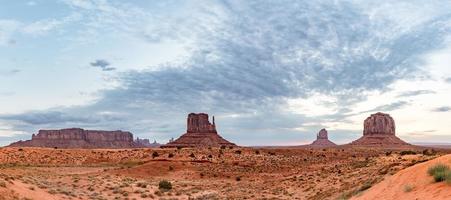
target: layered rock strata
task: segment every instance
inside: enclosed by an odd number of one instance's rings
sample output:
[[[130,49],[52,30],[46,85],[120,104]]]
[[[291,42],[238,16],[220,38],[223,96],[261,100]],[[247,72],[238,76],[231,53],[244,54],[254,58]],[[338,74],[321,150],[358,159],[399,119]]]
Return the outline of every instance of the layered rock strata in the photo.
[[[235,144],[228,141],[221,137],[217,132],[214,117],[212,118],[213,123],[210,123],[208,114],[202,113],[197,114],[193,113],[189,113],[187,120],[187,132],[177,139],[170,142],[162,147],[209,147],[232,146],[236,146]]]
[[[379,146],[402,145],[407,145],[409,144],[398,138],[395,134],[395,122],[393,118],[388,114],[380,112],[373,114],[364,121],[364,125],[363,136],[350,144],[355,145],[373,145]]]
[[[69,128],[71,129],[51,130],[40,130],[37,135],[33,134],[31,140],[23,141],[19,141],[11,144],[10,146],[15,147],[39,147],[62,148],[121,148],[142,147],[133,141],[133,134],[129,132],[120,131],[109,131],[87,130],[82,129],[78,128]]]

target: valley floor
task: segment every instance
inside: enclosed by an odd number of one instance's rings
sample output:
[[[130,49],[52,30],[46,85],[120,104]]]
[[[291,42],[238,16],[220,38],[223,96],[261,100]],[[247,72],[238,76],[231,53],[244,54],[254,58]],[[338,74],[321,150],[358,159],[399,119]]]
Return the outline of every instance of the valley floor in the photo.
[[[409,149],[413,151],[370,148],[342,147],[313,149],[304,147],[302,148],[210,148],[198,149],[187,148],[179,149],[63,149],[29,148],[0,148],[0,200],[19,199],[126,199],[324,199],[345,199],[358,195],[365,195],[365,190],[388,177],[407,167],[433,159],[451,152],[444,150],[424,155],[422,149]],[[172,183],[172,190],[159,190],[159,183],[162,179]]]

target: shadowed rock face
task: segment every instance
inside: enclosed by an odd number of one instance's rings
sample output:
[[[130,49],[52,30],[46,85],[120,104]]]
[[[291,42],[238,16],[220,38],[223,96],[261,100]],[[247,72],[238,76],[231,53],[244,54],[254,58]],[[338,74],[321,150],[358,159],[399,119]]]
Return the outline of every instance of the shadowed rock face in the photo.
[[[71,148],[120,148],[141,147],[133,141],[133,134],[129,132],[117,131],[107,131],[87,130],[76,128],[70,128],[72,129],[52,130],[40,130],[37,135],[33,134],[31,140],[15,142],[9,146],[32,147],[46,147]]]
[[[408,145],[408,144],[395,136],[395,123],[393,119],[390,115],[383,113],[378,112],[378,113],[373,114],[364,121],[364,127],[363,136],[350,144],[355,145],[377,145],[381,146],[400,145]]]
[[[197,114],[193,113],[188,114],[187,123],[187,133],[217,133],[214,120],[214,115],[213,118],[213,124],[210,123],[208,114],[202,113]]]
[[[328,139],[328,133],[326,129],[321,129],[319,133],[317,135],[317,139],[310,145],[315,146],[336,146],[336,144],[332,142]]]
[[[187,133],[184,134],[179,138],[173,141],[172,141],[162,147],[208,147],[231,146],[236,146],[235,144],[228,141],[223,138],[217,133],[216,128],[215,122],[213,116],[213,123],[210,123],[208,114],[202,113],[197,114],[193,113],[189,113],[187,120]]]
[[[395,135],[395,123],[393,119],[390,115],[378,112],[379,113],[373,114],[364,121],[364,130],[363,134],[365,135],[380,134],[391,135]]]

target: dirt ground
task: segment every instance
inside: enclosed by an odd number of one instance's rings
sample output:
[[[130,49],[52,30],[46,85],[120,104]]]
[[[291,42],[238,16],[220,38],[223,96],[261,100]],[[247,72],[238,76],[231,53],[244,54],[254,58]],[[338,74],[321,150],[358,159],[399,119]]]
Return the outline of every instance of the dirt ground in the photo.
[[[420,200],[428,200],[432,199],[437,200],[447,200],[451,199],[451,185],[444,182],[435,183],[432,176],[428,176],[428,169],[437,164],[443,164],[451,167],[451,155],[445,155],[430,161],[418,164],[403,170],[379,183],[373,187],[354,198],[356,200],[388,199],[407,200],[415,199]]]
[[[375,184],[403,169],[438,157],[450,153],[450,150],[425,151],[419,148],[394,149],[355,147],[344,146],[333,148],[320,148],[312,149],[307,147],[297,148],[211,148],[195,149],[191,148],[173,149],[60,149],[38,148],[0,148],[0,199],[49,199],[131,199],[333,199],[347,199],[361,194]],[[159,182],[163,180],[168,180],[172,185],[172,189],[159,189]]]

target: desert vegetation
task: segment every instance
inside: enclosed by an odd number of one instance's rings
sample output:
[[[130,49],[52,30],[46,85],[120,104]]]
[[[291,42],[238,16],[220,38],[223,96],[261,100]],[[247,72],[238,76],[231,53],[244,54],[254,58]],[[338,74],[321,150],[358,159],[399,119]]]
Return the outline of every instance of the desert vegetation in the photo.
[[[406,167],[435,158],[446,152],[437,152],[437,155],[424,155],[421,150],[415,150],[416,154],[401,154],[402,150],[389,150],[369,148],[268,148],[219,148],[119,149],[114,150],[108,149],[85,150],[80,149],[26,148],[0,148],[0,192],[22,193],[33,195],[41,194],[50,195],[40,198],[55,197],[62,199],[218,199],[226,198],[251,199],[336,199],[340,197],[346,199],[368,191],[385,176],[389,176]]]
[[[451,184],[451,170],[449,166],[441,163],[440,163],[433,166],[428,169],[428,174],[433,177],[435,182],[446,182],[449,184]]]

